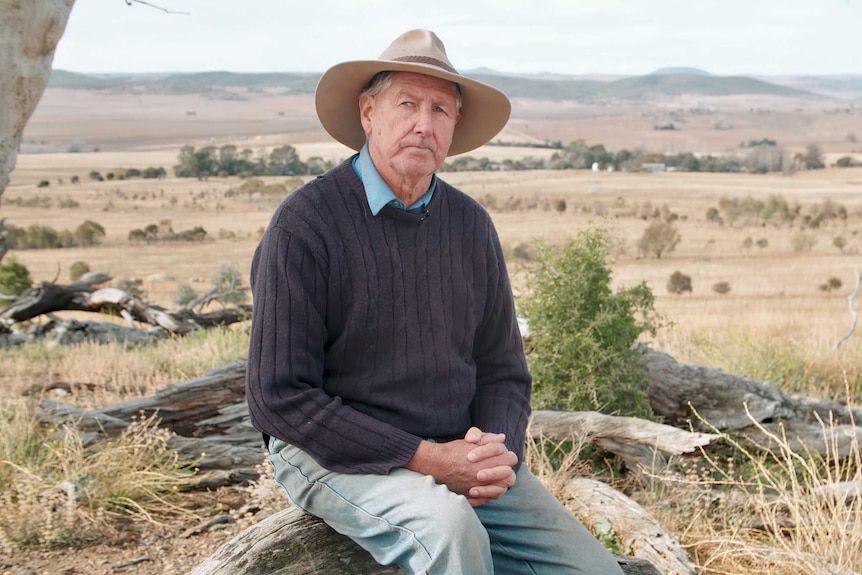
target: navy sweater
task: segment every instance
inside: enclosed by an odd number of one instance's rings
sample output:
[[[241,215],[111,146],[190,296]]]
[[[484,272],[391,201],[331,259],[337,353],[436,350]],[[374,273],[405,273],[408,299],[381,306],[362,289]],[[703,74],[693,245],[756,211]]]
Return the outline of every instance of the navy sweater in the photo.
[[[474,200],[440,180],[425,214],[411,214],[387,205],[375,218],[370,212],[363,187],[349,160],[294,192],[281,203],[254,255],[250,274],[254,303],[247,377],[247,397],[252,423],[260,431],[303,449],[328,469],[341,472],[382,474],[403,466],[412,458],[422,437],[443,441],[462,437],[472,424],[487,432],[505,432],[508,447],[522,459],[530,402],[531,378],[526,365],[510,284],[497,234],[486,211]]]

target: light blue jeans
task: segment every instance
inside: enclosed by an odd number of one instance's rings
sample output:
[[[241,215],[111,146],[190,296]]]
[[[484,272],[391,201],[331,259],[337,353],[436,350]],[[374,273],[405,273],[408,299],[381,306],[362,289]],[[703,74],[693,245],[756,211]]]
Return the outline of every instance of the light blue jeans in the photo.
[[[395,469],[389,475],[346,474],[329,471],[300,449],[273,438],[270,442],[270,460],[274,466],[275,478],[295,506],[322,519],[337,531],[349,537],[371,553],[377,562],[384,565],[396,564],[408,575],[554,575],[559,574],[622,575],[622,571],[613,557],[544,486],[523,464],[519,469],[515,485],[501,498],[476,508],[471,507],[465,497],[453,493],[427,476],[404,469]]]

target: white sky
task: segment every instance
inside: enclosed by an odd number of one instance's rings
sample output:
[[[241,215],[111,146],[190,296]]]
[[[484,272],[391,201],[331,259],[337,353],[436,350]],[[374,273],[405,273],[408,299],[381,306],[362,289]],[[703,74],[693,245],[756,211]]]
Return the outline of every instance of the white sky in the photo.
[[[190,14],[170,14],[137,3],[127,7],[125,0],[77,0],[54,60],[54,68],[90,73],[192,71],[321,71],[344,60],[376,58],[398,34],[412,28],[432,28],[441,38],[455,67],[464,71],[483,66],[506,72],[581,74],[645,74],[666,66],[694,66],[720,75],[741,74],[862,74],[862,0],[422,0],[150,0],[156,5]]]

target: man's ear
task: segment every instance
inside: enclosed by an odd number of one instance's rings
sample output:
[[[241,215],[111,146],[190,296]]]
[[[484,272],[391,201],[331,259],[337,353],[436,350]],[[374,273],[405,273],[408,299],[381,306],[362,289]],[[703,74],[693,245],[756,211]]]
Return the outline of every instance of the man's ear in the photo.
[[[364,95],[359,98],[358,107],[359,105],[360,119],[361,123],[366,136],[370,135],[372,131],[371,115],[373,110],[374,100],[372,96]]]

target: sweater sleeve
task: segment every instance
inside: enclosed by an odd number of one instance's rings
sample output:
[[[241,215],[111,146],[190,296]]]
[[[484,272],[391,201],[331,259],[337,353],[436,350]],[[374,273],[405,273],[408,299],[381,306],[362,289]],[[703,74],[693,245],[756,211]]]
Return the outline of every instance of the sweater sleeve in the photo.
[[[341,472],[384,474],[407,463],[418,447],[420,438],[357,411],[325,392],[325,367],[327,280],[325,259],[310,249],[306,242],[277,225],[271,225],[256,251],[252,262],[251,283],[254,301],[247,375],[247,399],[252,422],[258,430],[303,449],[328,469]]]
[[[477,384],[476,393],[471,404],[471,414],[474,425],[487,432],[505,433],[507,447],[518,455],[519,466],[522,461],[526,437],[526,429],[531,411],[530,402],[532,379],[528,369],[516,315],[513,295],[501,247],[493,226],[489,221],[486,265],[489,281],[487,287],[486,306],[483,318],[477,330],[474,346],[474,359],[477,371]]]

